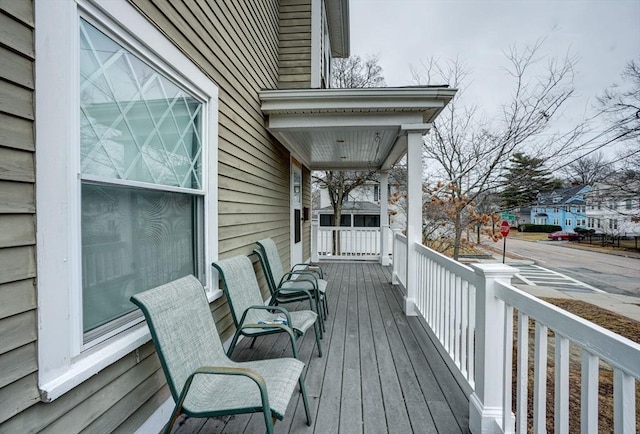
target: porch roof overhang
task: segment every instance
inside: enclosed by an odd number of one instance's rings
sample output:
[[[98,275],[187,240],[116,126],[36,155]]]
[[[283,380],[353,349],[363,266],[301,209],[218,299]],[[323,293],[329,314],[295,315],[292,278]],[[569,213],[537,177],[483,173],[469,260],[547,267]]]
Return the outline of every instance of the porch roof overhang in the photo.
[[[405,155],[407,147],[407,131],[427,130],[457,91],[442,85],[419,87],[344,89],[316,89],[264,90],[259,93],[262,111],[266,118],[266,127],[292,154],[311,170],[388,170]]]

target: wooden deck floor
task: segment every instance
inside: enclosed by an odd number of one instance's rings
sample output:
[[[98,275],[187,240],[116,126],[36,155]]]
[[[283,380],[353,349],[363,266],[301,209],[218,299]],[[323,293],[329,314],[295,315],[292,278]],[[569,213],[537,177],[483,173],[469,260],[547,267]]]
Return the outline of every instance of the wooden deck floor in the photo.
[[[310,330],[299,343],[299,356],[307,365],[305,381],[313,420],[310,427],[306,425],[301,397],[297,393],[291,400],[284,419],[276,422],[275,431],[282,433],[468,433],[468,399],[455,381],[418,319],[405,316],[402,311],[402,297],[398,290],[390,284],[390,270],[376,263],[322,263],[329,284],[328,295],[330,313],[326,323],[326,332],[322,341],[323,357],[318,357],[313,334]],[[259,414],[207,419],[181,418],[174,429],[174,433],[265,433],[263,415]],[[291,356],[291,350],[285,338],[259,337],[253,349],[248,349],[249,339],[242,340],[232,357],[239,361],[257,358]]]

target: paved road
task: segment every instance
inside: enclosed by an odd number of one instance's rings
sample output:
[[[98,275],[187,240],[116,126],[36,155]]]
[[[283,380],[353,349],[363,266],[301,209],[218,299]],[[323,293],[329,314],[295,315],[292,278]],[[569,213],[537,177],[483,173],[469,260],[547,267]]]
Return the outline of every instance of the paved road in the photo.
[[[539,266],[565,274],[586,284],[609,293],[640,296],[640,259],[632,258],[567,247],[567,241],[541,241],[535,242],[512,239],[507,239],[507,254],[515,254],[532,260]]]

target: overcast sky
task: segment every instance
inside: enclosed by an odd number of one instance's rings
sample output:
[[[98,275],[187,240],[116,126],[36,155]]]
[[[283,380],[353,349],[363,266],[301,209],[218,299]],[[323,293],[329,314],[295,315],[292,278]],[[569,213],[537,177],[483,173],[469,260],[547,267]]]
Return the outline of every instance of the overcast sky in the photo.
[[[615,82],[620,82],[620,75],[626,63],[632,59],[640,60],[640,0],[556,0],[552,1],[524,0],[350,0],[351,37],[351,53],[366,57],[372,54],[379,54],[387,86],[403,86],[413,84],[409,68],[432,56],[444,60],[458,57],[470,67],[472,81],[468,86],[465,99],[470,97],[489,114],[508,97],[505,87],[506,76],[501,67],[508,65],[504,53],[513,43],[520,47],[533,44],[540,38],[546,38],[541,53],[562,57],[568,51],[579,58],[575,82],[576,96],[563,116],[568,123],[581,117],[594,101],[596,95]]]

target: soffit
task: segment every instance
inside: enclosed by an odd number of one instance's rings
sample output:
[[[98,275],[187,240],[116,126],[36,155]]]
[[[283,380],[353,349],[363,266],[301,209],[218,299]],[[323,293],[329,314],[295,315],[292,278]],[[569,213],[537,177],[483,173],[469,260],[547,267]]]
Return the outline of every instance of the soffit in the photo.
[[[456,90],[443,87],[411,87],[407,88],[334,89],[271,90],[259,92],[267,128],[274,136],[311,170],[387,170],[406,153],[406,130],[418,127],[427,129],[455,94]]]

